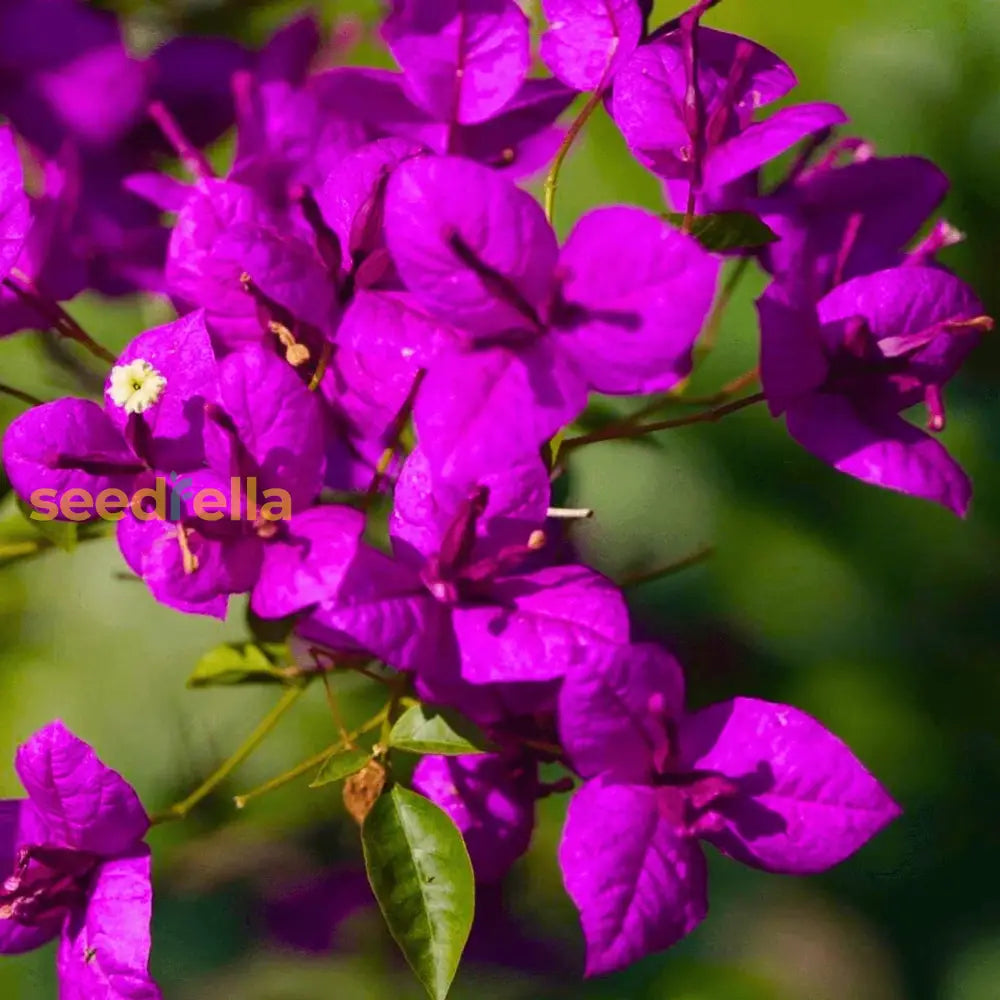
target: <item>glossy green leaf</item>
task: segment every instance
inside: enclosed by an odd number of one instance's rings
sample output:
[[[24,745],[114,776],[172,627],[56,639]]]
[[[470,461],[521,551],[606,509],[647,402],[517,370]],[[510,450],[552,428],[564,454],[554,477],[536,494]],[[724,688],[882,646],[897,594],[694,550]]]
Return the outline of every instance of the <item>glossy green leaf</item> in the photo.
[[[334,754],[325,761],[309,787],[316,788],[344,779],[364,768],[372,756],[371,751],[360,748],[352,748]]]
[[[721,212],[712,214],[695,216],[692,220],[690,234],[695,238],[709,251],[718,252],[760,247],[776,241],[780,238],[759,218],[749,213],[737,212]],[[667,220],[679,228],[683,227],[684,213],[670,212],[664,214]]]
[[[275,666],[274,661],[285,647],[271,645],[263,646],[252,643],[232,643],[219,646],[204,655],[199,661],[187,684],[188,688],[198,688],[259,683],[275,683],[290,684],[298,682],[288,672]]]
[[[477,726],[454,711],[421,705],[415,705],[407,710],[396,722],[389,735],[388,743],[391,748],[419,754],[459,755],[484,753],[496,749]]]
[[[378,799],[362,826],[362,839],[367,875],[391,933],[432,1000],[444,1000],[453,980],[473,922],[475,891],[473,870],[462,836],[449,817],[430,800],[397,785]]]

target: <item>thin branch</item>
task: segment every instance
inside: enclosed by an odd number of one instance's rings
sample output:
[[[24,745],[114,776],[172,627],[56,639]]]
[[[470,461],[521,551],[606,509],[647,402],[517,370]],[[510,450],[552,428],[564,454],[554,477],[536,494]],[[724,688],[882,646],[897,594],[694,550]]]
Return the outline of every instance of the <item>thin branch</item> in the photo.
[[[544,208],[546,217],[551,225],[554,221],[555,204],[560,174],[565,160],[586,123],[603,100],[605,90],[610,82],[610,73],[620,40],[616,37],[611,40],[606,63],[597,87],[590,96],[578,115],[570,125],[556,154],[544,183]]]
[[[653,400],[622,420],[622,425],[627,426],[635,426],[646,418],[671,407],[682,406],[714,407],[726,402],[734,396],[759,382],[759,369],[755,367],[743,373],[725,384],[716,392],[700,396],[689,396],[679,393],[671,393]]]
[[[631,439],[664,430],[677,428],[705,422],[715,422],[730,414],[764,401],[766,397],[761,393],[757,393],[721,406],[684,417],[671,419],[645,424],[625,426],[621,423],[616,423],[590,433],[566,440],[562,445],[561,452],[575,449],[587,444],[610,440]]]
[[[624,588],[636,587],[651,582],[655,582],[697,565],[712,557],[715,551],[714,547],[709,544],[698,549],[686,556],[664,566],[651,570],[628,574],[618,581],[619,587]]]
[[[705,329],[696,346],[694,352],[696,364],[705,358],[714,348],[717,342],[722,320],[739,286],[748,272],[752,257],[744,255],[738,262],[727,279],[713,308]]]
[[[15,269],[3,281],[3,285],[15,294],[20,300],[39,313],[56,333],[80,344],[101,360],[113,365],[117,359],[112,353],[95,341],[61,305],[45,296],[26,275]]]
[[[347,735],[347,740],[342,739],[285,772],[245,793],[234,797],[233,801],[237,809],[243,809],[251,801],[269,792],[280,788],[306,775],[326,762],[329,757],[347,748],[362,736],[381,726],[388,713],[388,706],[360,727]]]
[[[305,686],[295,686],[287,689],[278,702],[262,720],[244,742],[227,760],[187,797],[161,813],[154,815],[150,821],[154,824],[184,819],[190,811],[213,791],[256,750],[290,708],[294,705],[306,690]]]
[[[28,393],[0,382],[0,394],[6,395],[31,406],[40,405],[44,402],[41,399]]]

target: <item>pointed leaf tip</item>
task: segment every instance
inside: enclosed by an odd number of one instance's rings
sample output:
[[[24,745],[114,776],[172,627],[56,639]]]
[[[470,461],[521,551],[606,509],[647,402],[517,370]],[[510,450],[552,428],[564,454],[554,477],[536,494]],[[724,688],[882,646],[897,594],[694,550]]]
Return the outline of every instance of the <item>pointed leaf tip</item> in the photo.
[[[446,1000],[472,926],[474,911],[475,885],[471,862],[460,832],[448,816],[430,800],[397,785],[375,803],[362,828],[362,840],[368,877],[391,933],[432,1000]]]
[[[274,665],[273,661],[281,655],[285,647],[275,644],[260,645],[252,643],[232,643],[219,646],[202,656],[187,683],[187,687],[194,688],[260,683],[298,684],[301,680]]]
[[[434,754],[450,756],[487,753],[497,749],[476,725],[455,711],[422,705],[417,705],[408,709],[396,722],[391,731],[388,742],[392,748],[418,754]]]
[[[367,764],[372,756],[370,751],[360,748],[352,748],[333,754],[324,762],[316,776],[309,786],[311,788],[319,788],[346,778],[362,770]]]
[[[689,232],[705,249],[716,253],[761,247],[778,240],[777,234],[757,216],[743,212],[720,212],[711,214],[699,215],[692,218]],[[683,228],[685,213],[669,212],[664,214],[666,220],[679,228]]]

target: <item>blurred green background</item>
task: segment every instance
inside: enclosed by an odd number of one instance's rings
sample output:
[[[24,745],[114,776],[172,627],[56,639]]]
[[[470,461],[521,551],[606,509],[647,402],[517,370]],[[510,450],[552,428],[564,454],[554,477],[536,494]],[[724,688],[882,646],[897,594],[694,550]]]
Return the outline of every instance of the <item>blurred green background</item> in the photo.
[[[766,876],[713,856],[711,918],[687,942],[616,977],[581,985],[582,948],[575,914],[562,890],[554,855],[564,801],[545,801],[533,847],[503,887],[508,920],[485,928],[454,989],[455,1000],[553,1000],[564,997],[659,1000],[993,1000],[1000,995],[1000,723],[998,542],[1000,538],[1000,421],[1000,348],[988,337],[950,391],[947,443],[976,481],[976,500],[964,524],[942,510],[844,479],[799,449],[762,411],[659,436],[658,447],[612,444],[587,449],[571,468],[571,500],[599,511],[577,538],[594,564],[612,575],[661,564],[711,542],[717,554],[702,566],[632,593],[638,626],[672,644],[687,665],[694,704],[738,693],[794,702],[846,739],[905,807],[904,817],[847,864],[825,877],[801,880]],[[228,798],[329,744],[332,724],[320,691],[315,692],[225,788],[185,823],[157,828],[150,836],[157,862],[154,968],[168,1000],[360,1000],[421,995],[369,905],[336,925],[331,950],[306,957],[277,943],[266,931],[265,902],[336,867],[327,901],[348,911],[357,895],[358,837],[335,792],[293,786],[235,813]],[[185,691],[184,680],[203,651],[246,632],[238,611],[226,625],[176,616],[126,579],[114,541],[100,541],[0,571],[0,730],[4,753],[58,714],[135,783],[150,809],[162,808],[189,790],[242,739],[276,697],[272,691]],[[991,0],[725,0],[706,22],[745,33],[777,50],[801,75],[795,99],[839,101],[880,152],[927,154],[947,171],[955,184],[945,213],[969,238],[945,259],[978,288],[994,315],[1000,310],[1000,5]],[[619,201],[660,207],[657,184],[629,161],[614,127],[598,118],[564,172],[558,218],[562,229],[591,205]],[[170,30],[224,32],[257,43],[299,3],[107,3],[134,16],[139,40]],[[708,392],[755,363],[754,279],[747,281],[727,316],[719,346],[696,376],[695,389]],[[0,342],[2,379],[49,398],[73,388],[35,335]],[[162,305],[84,301],[70,309],[112,349],[162,318]],[[50,952],[0,961],[0,996],[28,1000],[56,995]],[[340,1],[322,12],[377,17],[378,3]],[[368,717],[354,680],[340,685],[351,720]],[[20,793],[7,763],[3,763],[0,793]],[[0,425],[18,413],[18,405],[0,397]],[[322,933],[325,918],[317,906],[304,921]],[[505,950],[522,969],[485,960]],[[658,2],[656,13],[671,17],[679,5]]]

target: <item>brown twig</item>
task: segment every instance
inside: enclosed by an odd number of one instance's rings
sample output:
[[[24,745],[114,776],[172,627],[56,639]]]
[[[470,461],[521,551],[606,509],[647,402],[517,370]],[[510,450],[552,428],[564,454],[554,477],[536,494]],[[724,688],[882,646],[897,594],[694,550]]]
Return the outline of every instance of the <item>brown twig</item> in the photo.
[[[561,452],[581,447],[587,444],[610,440],[629,439],[664,430],[678,428],[700,423],[717,421],[730,414],[764,401],[765,397],[763,393],[754,394],[721,406],[684,417],[631,426],[618,422],[596,431],[566,440],[562,445]]]
[[[41,405],[44,401],[28,393],[0,382],[0,393],[32,406]]]
[[[713,546],[705,545],[686,556],[662,567],[650,570],[627,574],[618,581],[618,586],[622,588],[630,588],[657,581],[697,565],[712,557],[715,551]]]

